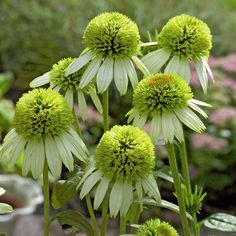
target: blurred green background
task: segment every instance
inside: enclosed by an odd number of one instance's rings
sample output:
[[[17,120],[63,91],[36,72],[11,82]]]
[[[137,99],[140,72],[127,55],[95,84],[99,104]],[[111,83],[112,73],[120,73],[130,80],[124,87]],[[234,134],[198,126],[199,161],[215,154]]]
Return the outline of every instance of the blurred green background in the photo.
[[[213,36],[213,48],[211,53],[210,64],[213,70],[216,82],[211,84],[208,95],[203,95],[198,83],[193,79],[192,84],[195,92],[196,98],[212,104],[213,108],[208,111],[210,119],[206,122],[208,129],[204,134],[196,136],[186,129],[192,179],[197,183],[205,187],[208,194],[203,210],[206,216],[209,212],[219,211],[218,208],[236,214],[236,171],[236,48],[235,38],[236,34],[236,0],[213,0],[209,1],[199,0],[103,0],[96,1],[92,0],[83,1],[77,0],[0,0],[0,7],[0,98],[0,131],[3,137],[11,126],[14,113],[14,104],[25,90],[29,89],[28,83],[36,77],[48,71],[55,62],[64,57],[79,55],[83,48],[82,41],[82,35],[85,28],[91,18],[104,11],[118,11],[127,15],[137,22],[144,42],[148,40],[148,30],[152,33],[160,30],[170,17],[183,13],[187,13],[203,20],[210,26]],[[120,97],[114,89],[114,98],[111,102],[111,116],[113,124],[126,122],[124,115],[130,109],[132,90],[126,96]],[[101,117],[90,107],[88,123],[82,125],[86,142],[92,146],[97,142],[102,132],[101,125]],[[157,154],[161,161],[157,164],[159,168],[166,163],[166,155],[160,146],[157,150]],[[18,170],[7,167],[2,163],[2,171],[16,171]],[[163,189],[167,188],[164,183]]]

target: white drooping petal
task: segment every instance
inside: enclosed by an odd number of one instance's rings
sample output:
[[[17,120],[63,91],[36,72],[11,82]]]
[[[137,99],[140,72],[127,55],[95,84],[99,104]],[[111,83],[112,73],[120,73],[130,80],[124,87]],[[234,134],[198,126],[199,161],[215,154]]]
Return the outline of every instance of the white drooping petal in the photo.
[[[48,72],[38,77],[31,81],[32,82],[28,85],[32,88],[39,87],[44,85],[48,83],[50,83],[50,77]]]
[[[157,201],[159,202],[161,200],[161,196],[157,185],[156,181],[152,175],[151,175],[146,178],[142,180],[141,181],[143,188],[147,194],[151,197],[152,197]]]
[[[198,105],[208,107],[213,107],[209,104],[198,100],[192,98],[190,101],[195,104]]]
[[[49,89],[51,89],[57,92],[59,92],[61,89],[61,85],[50,85]]]
[[[125,116],[127,117],[128,116],[127,124],[128,123],[130,123],[138,114],[138,113],[135,108],[132,108]]]
[[[110,195],[109,202],[110,216],[112,217],[116,217],[121,207],[122,202],[123,198],[123,183],[121,181],[117,180],[116,181],[113,186]],[[125,196],[124,197],[125,199]]]
[[[94,202],[94,208],[95,210],[98,209],[98,208],[101,204],[107,192],[110,181],[109,179],[104,176],[103,175],[102,179],[98,185],[95,193]]]
[[[35,151],[33,146],[32,144],[32,140],[29,140],[26,146],[24,154],[25,154],[25,156],[22,169],[22,173],[25,177],[27,175],[31,168],[32,155],[34,155],[34,151]]]
[[[138,79],[137,74],[132,61],[128,58],[124,58],[123,60],[125,61],[126,71],[127,69],[128,78],[129,78],[133,89],[137,86],[138,82]]]
[[[211,79],[214,81],[214,79],[211,69],[208,64],[207,62],[207,58],[206,60],[203,56],[201,59],[204,66]]]
[[[128,79],[127,75],[126,66],[122,58],[116,58],[114,64],[114,80],[117,88],[120,93],[120,95],[124,95],[126,93],[128,85]]]
[[[67,168],[70,172],[71,171],[74,169],[74,165],[73,162],[74,162],[72,154],[70,151],[68,151],[61,139],[60,136],[54,138],[58,152],[60,155],[61,159],[63,163]]]
[[[182,126],[180,122],[174,113],[173,113],[171,117],[174,128],[174,132],[175,136],[178,140],[179,142],[183,142],[184,140],[183,130]]]
[[[62,165],[62,161],[58,152],[58,150],[54,140],[52,137],[46,137],[45,140],[45,150],[46,158],[49,168],[49,169],[51,173],[54,177],[59,178],[61,174]]]
[[[102,176],[101,172],[98,170],[94,172],[85,180],[81,189],[80,196],[81,199],[83,199],[90,191],[101,178]]]
[[[173,143],[174,139],[174,127],[172,122],[171,113],[165,112],[163,112],[162,115],[161,119],[162,129],[163,135],[166,142]]]
[[[91,173],[92,175],[92,172],[96,169],[94,165],[91,165],[87,167],[82,178],[79,183],[76,189],[78,190],[80,187],[84,182]]]
[[[108,56],[104,61],[100,67],[98,71],[96,81],[98,92],[99,93],[103,93],[109,86],[113,78],[113,67],[114,61],[112,57]]]
[[[90,96],[95,106],[99,113],[103,113],[103,108],[100,100],[94,88],[90,88],[89,91]]]
[[[141,129],[142,129],[148,117],[148,114],[143,114],[141,117],[138,113],[134,118],[133,122],[133,126],[135,126]]]
[[[155,115],[152,119],[150,129],[150,137],[153,143],[156,144],[159,138],[160,137],[162,124],[161,123],[161,118],[159,114]]]
[[[120,213],[121,216],[125,216],[127,213],[132,203],[133,199],[133,194],[132,183],[127,181],[126,180],[123,184],[123,190],[122,188],[123,193],[123,197],[124,196],[121,204]]]
[[[135,56],[134,57],[133,55],[132,60],[137,67],[145,76],[149,76],[150,74],[149,70],[147,69],[145,65],[141,62],[139,58]]]
[[[80,90],[78,90],[78,103],[81,116],[81,117],[84,122],[87,118],[87,106],[86,101],[84,95],[84,93]]]
[[[33,138],[31,144],[34,150],[34,152],[32,156],[30,157],[32,158],[31,163],[31,171],[34,178],[37,179],[42,175],[44,166],[45,156],[44,144],[42,138],[38,139],[37,138]]]
[[[79,57],[71,63],[68,67],[66,71],[66,76],[67,76],[76,72],[84,66],[93,58],[94,54],[92,51],[89,51]]]
[[[73,90],[69,89],[68,89],[65,94],[65,98],[69,107],[72,109],[73,107]]]
[[[91,82],[96,75],[100,66],[102,62],[102,57],[100,56],[96,56],[91,62],[86,69],[82,76],[81,81],[79,85],[80,88],[83,88]]]
[[[11,129],[5,137],[4,140],[2,147],[1,145],[0,154],[1,156],[10,151],[11,152],[14,147],[13,145],[17,142],[18,138],[19,135],[16,133],[15,129]]]
[[[143,190],[141,181],[137,181],[135,184],[135,187],[136,189],[139,202],[142,202],[143,198]]]
[[[143,63],[152,74],[159,72],[159,71],[162,67],[168,60],[170,56],[170,52],[168,52],[164,49],[163,48],[155,51],[151,52],[144,56],[141,60]]]
[[[195,65],[196,71],[199,78],[199,80],[205,94],[207,93],[208,79],[206,69],[204,65],[202,60],[201,60],[195,63]]]
[[[188,103],[188,104],[192,109],[196,111],[200,114],[205,118],[207,118],[208,117],[206,113],[198,106],[190,100]]]

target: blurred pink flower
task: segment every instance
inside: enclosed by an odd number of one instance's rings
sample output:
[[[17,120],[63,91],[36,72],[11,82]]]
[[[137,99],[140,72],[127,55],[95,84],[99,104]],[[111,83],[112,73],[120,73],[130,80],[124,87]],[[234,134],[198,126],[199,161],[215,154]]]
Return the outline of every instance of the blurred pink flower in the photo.
[[[232,54],[228,56],[227,55],[225,63],[223,63],[222,67],[224,67],[222,68],[229,72],[236,72],[236,54]]]
[[[228,144],[227,140],[222,139],[208,134],[206,133],[202,134],[198,134],[196,133],[191,136],[191,146],[195,149],[202,149],[214,151],[219,151],[228,146]]]
[[[223,107],[213,111],[209,116],[209,121],[213,123],[213,124],[220,125],[224,125],[228,122],[231,121],[236,120],[236,108],[232,107]]]

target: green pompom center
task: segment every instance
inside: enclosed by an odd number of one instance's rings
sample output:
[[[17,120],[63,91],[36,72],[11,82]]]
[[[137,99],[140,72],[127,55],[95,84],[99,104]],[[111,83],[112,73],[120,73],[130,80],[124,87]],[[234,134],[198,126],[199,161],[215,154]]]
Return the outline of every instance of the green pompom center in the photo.
[[[209,28],[207,24],[200,20],[194,17],[188,15],[182,14],[182,15],[171,18],[163,28],[158,37],[158,41],[159,45],[169,51],[174,55],[178,56],[180,59],[187,60],[191,60],[198,61],[202,57],[209,57],[209,52],[212,46],[212,36]]]
[[[162,222],[158,219],[151,219],[144,224],[139,227],[137,234],[137,236],[179,236],[178,232],[176,231],[174,227],[173,227],[169,224],[165,222]]]
[[[140,51],[140,37],[139,33],[138,28],[135,22],[134,22],[124,15],[116,12],[110,13],[104,13],[97,16],[91,20],[86,29],[83,36],[84,42],[86,46],[92,50],[105,56],[109,55],[114,57],[118,57],[125,56],[131,57],[138,54]]]
[[[73,121],[72,113],[69,108],[64,97],[58,93],[52,90],[40,89],[35,89],[23,95],[17,103],[16,106],[16,111],[14,121],[14,125],[17,133],[21,134],[24,138],[29,139],[35,137],[44,137],[48,135],[56,136],[70,129]]]
[[[143,131],[136,127],[130,126],[114,126],[111,130],[106,132],[102,137],[96,149],[94,158],[95,160],[95,165],[103,174],[109,178],[115,177],[117,179],[131,181],[137,181],[150,175],[151,174],[155,164],[154,147],[148,135]]]
[[[57,86],[58,85],[65,91],[68,89],[75,91],[78,89],[79,85],[83,72],[84,71],[80,70],[74,73],[67,76],[66,75],[66,70],[69,65],[76,59],[74,58],[66,58],[61,60],[55,64],[53,66],[49,73],[50,80],[50,84],[53,85]]]
[[[171,111],[171,113],[174,109],[188,107],[188,102],[193,96],[190,86],[188,86],[187,82],[179,76],[172,74],[154,74],[142,80],[138,85],[134,91],[133,96],[133,105],[136,110],[141,114],[149,112],[150,113],[158,113]]]

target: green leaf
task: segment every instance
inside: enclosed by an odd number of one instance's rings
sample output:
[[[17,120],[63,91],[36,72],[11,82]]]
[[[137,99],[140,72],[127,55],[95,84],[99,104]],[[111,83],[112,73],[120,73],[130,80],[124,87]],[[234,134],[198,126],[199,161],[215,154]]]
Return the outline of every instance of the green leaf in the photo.
[[[213,214],[204,220],[203,222],[205,226],[206,227],[217,230],[227,232],[236,232],[236,217],[228,214],[222,213],[215,213],[217,214]]]
[[[58,181],[56,185],[54,186],[52,196],[52,204],[55,209],[61,208],[62,207],[70,200],[74,197],[76,193],[77,193],[76,188],[81,178],[81,172],[77,172],[74,176],[69,179],[65,181],[62,180]]]
[[[12,212],[13,210],[12,206],[9,205],[4,203],[0,203],[0,214],[4,214]]]
[[[165,166],[159,170],[154,172],[154,176],[157,177],[161,178],[170,182],[173,183],[173,179],[170,168],[169,166]]]
[[[56,220],[63,225],[65,224],[78,229],[81,231],[85,232],[88,236],[94,236],[93,228],[92,227],[88,220],[79,212],[77,211],[69,210],[60,213],[53,217],[51,221]]]
[[[11,85],[13,81],[13,78],[14,76],[12,72],[4,72],[6,73],[1,73],[0,76],[0,98],[2,98],[6,92],[7,92]]]

